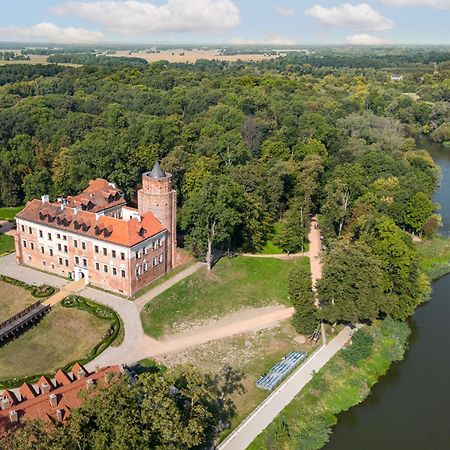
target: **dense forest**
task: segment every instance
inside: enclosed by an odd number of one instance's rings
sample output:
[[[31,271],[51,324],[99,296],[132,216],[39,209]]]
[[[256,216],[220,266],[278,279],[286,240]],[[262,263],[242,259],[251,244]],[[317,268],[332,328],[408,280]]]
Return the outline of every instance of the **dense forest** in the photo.
[[[441,223],[432,196],[439,182],[439,171],[426,151],[416,148],[414,135],[422,132],[441,142],[450,140],[450,56],[443,51],[402,55],[337,55],[313,56],[295,55],[260,63],[201,61],[193,65],[158,63],[148,65],[120,59],[106,65],[90,56],[82,67],[8,65],[0,68],[0,205],[14,206],[48,193],[54,198],[80,192],[92,178],[101,177],[116,183],[134,203],[142,172],[149,170],[157,159],[173,177],[180,211],[179,230],[185,245],[197,255],[206,255],[209,263],[213,249],[233,252],[261,250],[277,225],[277,242],[286,251],[297,252],[305,249],[311,215],[317,214],[325,237],[324,275],[318,287],[322,309],[318,312],[313,308],[309,275],[300,267],[291,273],[289,283],[290,297],[297,311],[293,321],[298,332],[312,332],[319,321],[355,323],[387,316],[404,321],[429,293],[428,281],[420,269],[412,236],[431,236]],[[107,408],[101,418],[93,400],[69,424],[72,434],[58,435],[59,448],[80,438],[89,443],[92,427],[83,428],[84,420],[101,428],[98,444],[82,448],[100,448],[123,440],[122,429],[106,430]],[[183,422],[185,401],[178,402],[171,396],[163,399],[181,417],[178,431],[186,441],[182,448],[196,448],[209,441],[212,427],[219,427],[212,403],[199,402],[199,422]],[[105,395],[106,403],[130,397],[137,410],[132,426],[141,427],[141,414],[155,414],[140,407],[147,401],[133,389],[125,395],[120,384],[113,393]],[[408,64],[401,81],[392,80],[390,70],[375,70],[390,65],[395,58],[397,68]],[[154,448],[181,448],[159,436]],[[139,386],[150,397],[156,394],[144,377]],[[73,62],[79,53],[51,57],[61,62]],[[157,381],[167,387],[168,380],[163,377]],[[144,430],[155,440],[154,430]],[[205,388],[208,399],[215,397]]]
[[[273,225],[279,221],[278,241],[287,252],[304,249],[311,214],[319,212],[331,255],[341,252],[348,257],[353,253],[342,247],[358,240],[354,258],[370,249],[379,266],[395,271],[383,250],[386,228],[390,239],[396,234],[406,254],[410,246],[408,234],[431,234],[440,225],[431,197],[438,183],[439,173],[427,153],[415,148],[414,133],[426,133],[441,141],[449,140],[450,70],[442,55],[418,53],[417,63],[428,62],[439,55],[434,72],[408,71],[402,81],[392,81],[389,71],[349,68],[343,61],[340,67],[318,67],[303,62],[304,56],[292,56],[256,64],[201,61],[193,65],[160,63],[144,66],[124,66],[120,58],[112,67],[99,63],[76,68],[56,66],[5,66],[0,71],[0,203],[9,207],[48,193],[54,198],[80,192],[93,177],[107,178],[122,188],[132,203],[135,198],[141,175],[159,159],[165,169],[173,174],[180,210],[179,228],[185,237],[186,245],[199,254],[211,249],[258,251],[271,235]],[[377,307],[358,318],[374,317]],[[411,313],[415,300],[399,317]],[[386,282],[386,290],[395,289],[393,280]],[[381,308],[388,313],[395,313],[396,306]],[[330,319],[348,317],[341,313],[331,314]],[[420,280],[419,275],[407,272],[404,276]],[[411,290],[420,298],[422,290],[415,286]],[[391,279],[398,279],[398,273],[390,273]],[[411,63],[412,55],[402,59]],[[405,284],[399,280],[400,291]],[[364,56],[354,55],[355,61]]]

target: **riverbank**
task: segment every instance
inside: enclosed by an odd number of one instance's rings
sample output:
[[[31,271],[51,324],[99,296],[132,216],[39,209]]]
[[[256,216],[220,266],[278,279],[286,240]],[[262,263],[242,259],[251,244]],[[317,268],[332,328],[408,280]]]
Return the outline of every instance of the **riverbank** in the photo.
[[[387,372],[392,362],[402,360],[407,347],[410,330],[407,324],[389,318],[375,323],[370,327],[363,327],[373,339],[373,344],[370,356],[353,364],[340,352],[324,367],[300,393],[250,446],[248,450],[259,450],[292,449],[313,450],[322,448],[328,441],[332,428],[337,422],[337,414],[344,411],[361,402],[369,395],[371,387]]]
[[[450,240],[436,234],[432,239],[426,240],[416,244],[416,246],[420,259],[421,268],[431,281],[435,280],[450,273]]]

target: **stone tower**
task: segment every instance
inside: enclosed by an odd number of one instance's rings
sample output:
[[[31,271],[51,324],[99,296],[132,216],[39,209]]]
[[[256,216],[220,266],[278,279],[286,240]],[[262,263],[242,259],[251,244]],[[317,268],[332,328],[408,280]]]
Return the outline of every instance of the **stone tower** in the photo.
[[[167,252],[167,270],[172,269],[175,262],[176,240],[176,217],[177,199],[176,192],[172,186],[172,175],[163,171],[157,161],[151,172],[147,172],[142,175],[142,188],[138,192],[138,206],[139,214],[143,214],[150,211],[161,223],[168,231]]]

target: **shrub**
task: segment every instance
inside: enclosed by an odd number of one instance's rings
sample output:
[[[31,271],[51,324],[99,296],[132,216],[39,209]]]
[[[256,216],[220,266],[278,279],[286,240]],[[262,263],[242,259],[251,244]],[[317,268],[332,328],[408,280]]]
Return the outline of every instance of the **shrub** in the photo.
[[[368,358],[372,353],[373,349],[374,339],[371,334],[363,330],[358,330],[353,336],[352,341],[352,345],[342,351],[342,356],[345,361],[349,364],[353,366],[357,366],[359,362]]]

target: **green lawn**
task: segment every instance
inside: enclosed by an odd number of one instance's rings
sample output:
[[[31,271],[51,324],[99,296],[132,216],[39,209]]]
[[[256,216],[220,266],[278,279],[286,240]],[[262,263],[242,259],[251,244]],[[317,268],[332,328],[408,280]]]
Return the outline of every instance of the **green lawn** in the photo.
[[[272,254],[280,254],[284,253],[283,249],[279,247],[275,244],[276,238],[279,232],[280,227],[280,223],[276,223],[273,227],[273,232],[269,240],[268,240],[263,248],[260,253],[269,255]]]
[[[59,304],[35,326],[19,337],[0,349],[0,370],[1,378],[20,377],[43,373],[50,373],[72,361],[84,358],[89,351],[100,341],[110,326],[109,322],[98,318],[88,312],[73,308],[64,308]]]
[[[450,240],[437,235],[430,239],[415,244],[419,254],[421,267],[430,279],[434,279],[444,275],[450,272]]]
[[[14,207],[4,207],[0,208],[0,220],[13,220],[16,214],[20,212],[24,207],[24,205],[20,206]]]
[[[305,258],[290,261],[265,258],[238,257],[233,259],[225,258],[220,260],[211,273],[207,273],[206,268],[199,271],[182,281],[148,303],[141,314],[141,318],[145,332],[155,338],[174,331],[174,325],[178,326],[182,323],[197,322],[219,317],[245,307],[258,307],[279,304],[289,304],[287,285],[287,276],[289,271],[294,264],[305,264],[309,266],[309,259]]]
[[[15,248],[14,243],[14,239],[13,237],[8,235],[0,234],[0,256],[1,256],[14,252]]]

